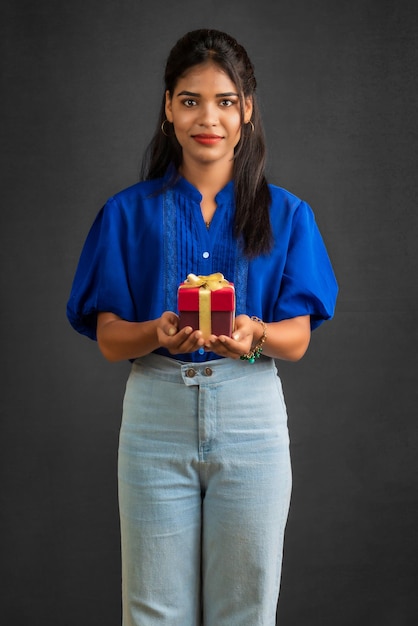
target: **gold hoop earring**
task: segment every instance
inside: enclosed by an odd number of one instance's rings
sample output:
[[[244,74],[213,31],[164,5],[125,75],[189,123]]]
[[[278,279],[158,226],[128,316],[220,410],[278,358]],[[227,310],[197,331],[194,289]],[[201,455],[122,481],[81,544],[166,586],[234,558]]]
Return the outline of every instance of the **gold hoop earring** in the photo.
[[[252,121],[250,120],[246,123],[251,125],[251,130],[252,128],[251,132],[254,132],[255,131],[255,127]]]
[[[162,133],[167,137],[171,136],[166,132],[165,128],[165,124],[166,122],[171,123],[167,120],[169,119],[165,119],[162,123],[160,128],[161,128]]]

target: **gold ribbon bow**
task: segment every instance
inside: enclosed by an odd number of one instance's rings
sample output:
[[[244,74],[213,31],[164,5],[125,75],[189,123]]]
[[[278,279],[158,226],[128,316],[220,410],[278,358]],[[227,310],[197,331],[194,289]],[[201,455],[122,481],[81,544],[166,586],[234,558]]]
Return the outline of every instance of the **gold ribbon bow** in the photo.
[[[224,277],[222,273],[214,273],[206,276],[202,275],[189,274],[186,281],[183,284],[184,287],[199,288],[199,328],[202,333],[204,338],[206,339],[212,334],[211,319],[211,292],[221,289],[230,284]]]
[[[187,280],[182,284],[186,287],[202,287],[211,291],[215,291],[224,287],[230,283],[224,277],[222,273],[214,273],[206,276],[204,275],[196,275],[191,273],[187,276]]]

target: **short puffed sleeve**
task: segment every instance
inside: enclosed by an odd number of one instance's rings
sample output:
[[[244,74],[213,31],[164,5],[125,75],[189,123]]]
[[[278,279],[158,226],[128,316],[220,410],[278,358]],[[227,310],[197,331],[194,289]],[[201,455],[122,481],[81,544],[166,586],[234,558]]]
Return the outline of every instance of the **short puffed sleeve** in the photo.
[[[106,203],[97,216],[89,232],[82,251],[74,279],[67,307],[67,316],[74,329],[92,339],[96,339],[97,313],[101,311],[112,312],[126,320],[133,321],[135,317],[135,307],[130,294],[128,272],[126,266],[126,223],[116,203],[113,198]]]
[[[311,208],[302,200],[297,207],[293,216],[287,252],[275,314],[276,319],[286,319],[310,314],[312,330],[333,316],[338,290],[338,286],[328,254]]]

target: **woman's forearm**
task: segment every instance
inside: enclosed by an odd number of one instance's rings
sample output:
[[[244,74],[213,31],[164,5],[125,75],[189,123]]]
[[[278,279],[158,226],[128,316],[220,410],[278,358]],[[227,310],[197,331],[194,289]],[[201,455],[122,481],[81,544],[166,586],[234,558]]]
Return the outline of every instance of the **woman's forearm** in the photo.
[[[263,346],[263,354],[275,358],[292,361],[296,361],[302,358],[308,348],[310,341],[310,316],[303,316],[272,323],[266,324],[266,340]],[[256,343],[261,339],[263,332],[263,328],[261,323],[253,320],[254,334],[254,343]]]
[[[166,311],[158,319],[142,322],[127,322],[111,312],[103,312],[98,314],[97,329],[97,340],[102,354],[110,361],[117,361],[137,358],[150,353],[160,347],[164,348],[171,354],[192,353],[203,346],[204,340],[200,331],[195,331],[190,327],[186,327],[179,330],[178,325],[179,319],[177,315],[170,311]]]
[[[110,361],[119,361],[137,358],[149,353],[159,347],[159,342],[157,334],[157,320],[153,320],[139,323],[126,321],[111,313],[104,312],[98,314],[97,331],[97,339],[99,347],[104,357]]]

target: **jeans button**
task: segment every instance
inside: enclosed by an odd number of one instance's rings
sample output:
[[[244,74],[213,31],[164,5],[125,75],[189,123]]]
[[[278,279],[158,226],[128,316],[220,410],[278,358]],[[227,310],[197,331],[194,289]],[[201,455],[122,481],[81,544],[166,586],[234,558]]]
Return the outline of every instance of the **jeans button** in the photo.
[[[212,376],[213,371],[210,367],[206,367],[204,371],[205,371],[205,375],[209,377]]]
[[[189,368],[186,372],[186,376],[190,378],[193,378],[196,374],[196,370],[192,369],[194,368]]]

